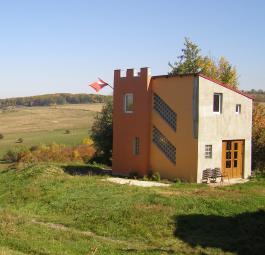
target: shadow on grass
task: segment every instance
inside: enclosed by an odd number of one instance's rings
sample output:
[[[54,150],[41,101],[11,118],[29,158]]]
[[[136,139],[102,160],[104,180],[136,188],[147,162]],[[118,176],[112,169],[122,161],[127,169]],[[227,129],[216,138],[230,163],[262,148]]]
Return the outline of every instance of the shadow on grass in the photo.
[[[231,217],[216,216],[210,215],[209,216],[197,214],[193,215],[182,215],[176,217],[176,225],[175,236],[179,238],[194,247],[196,246],[218,248],[222,249],[225,252],[233,252],[239,255],[265,255],[265,210],[258,210],[260,211],[244,213]]]
[[[112,170],[110,169],[104,169],[100,167],[96,166],[86,165],[68,165],[66,166],[62,166],[65,172],[71,175],[112,175]]]

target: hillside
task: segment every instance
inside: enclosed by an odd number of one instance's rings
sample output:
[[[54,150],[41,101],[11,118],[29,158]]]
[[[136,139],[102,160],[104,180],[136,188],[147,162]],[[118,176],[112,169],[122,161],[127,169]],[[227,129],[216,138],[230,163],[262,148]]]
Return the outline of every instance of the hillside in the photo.
[[[0,134],[3,134],[4,139],[0,140],[0,159],[7,150],[16,146],[30,146],[42,144],[50,144],[54,142],[67,145],[76,145],[81,143],[84,138],[89,136],[88,133],[97,112],[101,111],[102,104],[67,104],[67,105],[43,107],[17,107],[0,111]],[[23,139],[23,144],[16,144],[19,138]],[[70,134],[65,134],[65,130],[69,130]]]
[[[77,94],[63,93],[60,93],[56,94],[50,94],[28,97],[9,98],[7,99],[0,99],[0,108],[3,108],[13,106],[31,106],[29,107],[38,106],[49,106],[54,105],[75,104],[97,103],[102,103],[107,102],[105,101],[112,97],[110,96],[99,95],[91,94]]]
[[[257,102],[261,102],[265,103],[265,91],[263,90],[255,90],[253,89],[249,91],[243,91],[246,93],[253,97],[254,97],[254,101]]]
[[[93,175],[70,175],[71,170],[87,170],[90,166],[59,166],[43,164],[26,168],[19,171],[12,169],[0,171],[0,253],[8,255],[14,254],[57,255],[66,254],[70,255],[153,254],[225,254],[244,255],[253,254],[260,255],[265,253],[265,198],[264,194],[265,190],[264,180],[254,180],[248,183],[227,187],[212,188],[206,185],[186,184],[173,184],[169,187],[159,187],[147,188],[115,184],[106,181],[107,176]]]

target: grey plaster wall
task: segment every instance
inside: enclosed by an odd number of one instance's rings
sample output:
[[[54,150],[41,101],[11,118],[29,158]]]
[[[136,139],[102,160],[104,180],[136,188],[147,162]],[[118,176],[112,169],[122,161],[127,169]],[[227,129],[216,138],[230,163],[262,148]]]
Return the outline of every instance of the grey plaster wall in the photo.
[[[247,178],[251,173],[251,144],[252,122],[252,100],[236,92],[221,86],[203,77],[199,77],[198,92],[198,150],[198,169],[197,182],[201,182],[203,169],[209,168],[220,167],[221,169],[222,161],[222,140],[245,140],[245,151],[243,171],[244,178]],[[219,114],[213,112],[213,97],[214,93],[222,93],[222,112]],[[213,154],[211,159],[205,159],[205,145],[209,145],[208,144],[213,146]],[[236,114],[236,104],[241,104],[241,114]]]

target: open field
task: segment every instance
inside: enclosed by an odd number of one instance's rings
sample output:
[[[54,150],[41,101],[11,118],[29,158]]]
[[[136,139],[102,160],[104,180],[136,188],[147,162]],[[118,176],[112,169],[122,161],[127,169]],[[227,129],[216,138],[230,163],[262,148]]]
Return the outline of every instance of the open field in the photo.
[[[81,175],[69,175],[76,170],[86,170],[87,166],[59,166],[43,164],[18,171],[14,170],[0,171],[0,253],[5,254],[76,254],[80,255],[99,254],[226,254],[265,254],[265,179],[255,180],[248,183],[227,187],[212,188],[205,185],[187,184],[173,184],[169,187],[157,187],[147,188],[115,184],[106,182],[106,176]]]
[[[21,138],[24,140],[23,145],[30,146],[46,143],[47,144],[54,142],[69,145],[73,145],[80,144],[84,138],[88,136],[88,132],[93,122],[96,112],[100,111],[102,107],[101,103],[88,105],[68,105],[52,107],[25,107],[12,109],[8,111],[0,112],[0,133],[4,134],[4,139],[0,141],[0,157],[10,148],[21,145],[16,143],[17,139]],[[70,134],[65,134],[65,130],[70,130]]]

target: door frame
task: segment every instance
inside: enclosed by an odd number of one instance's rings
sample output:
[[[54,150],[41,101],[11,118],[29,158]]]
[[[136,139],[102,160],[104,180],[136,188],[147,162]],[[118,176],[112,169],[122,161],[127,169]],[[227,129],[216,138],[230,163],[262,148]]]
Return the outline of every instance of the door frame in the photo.
[[[225,163],[224,161],[223,154],[224,156],[223,146],[223,142],[229,142],[227,141],[234,142],[242,142],[242,174],[240,178],[244,178],[245,166],[244,168],[245,162],[245,139],[223,139],[221,145],[222,143],[221,158],[221,167],[222,165],[221,169],[222,175],[224,172],[224,167],[223,167]],[[239,178],[237,177],[231,177],[234,178]]]

